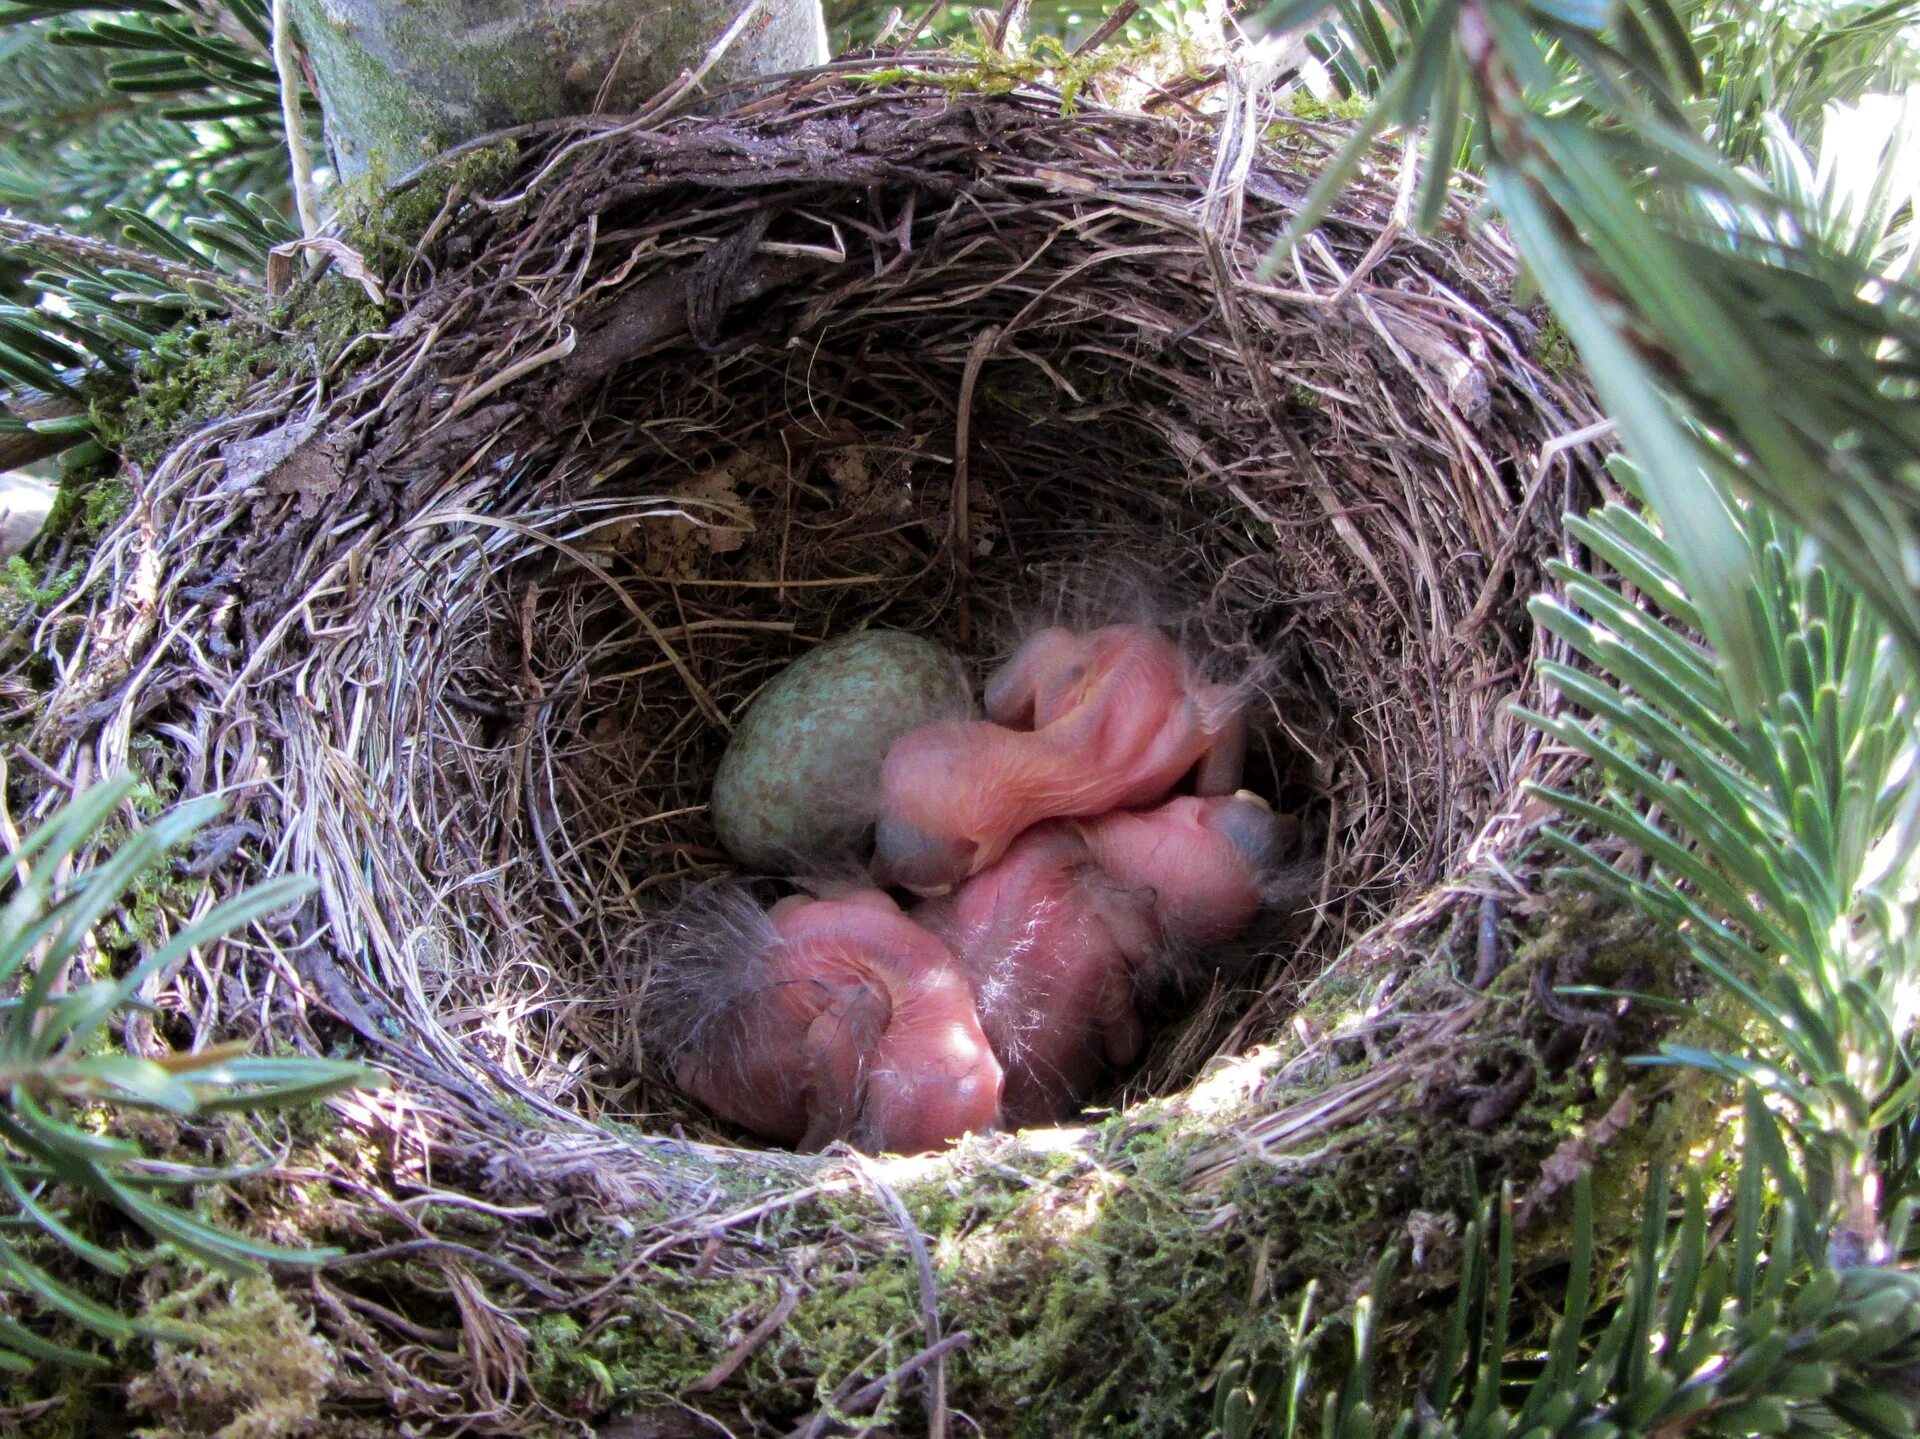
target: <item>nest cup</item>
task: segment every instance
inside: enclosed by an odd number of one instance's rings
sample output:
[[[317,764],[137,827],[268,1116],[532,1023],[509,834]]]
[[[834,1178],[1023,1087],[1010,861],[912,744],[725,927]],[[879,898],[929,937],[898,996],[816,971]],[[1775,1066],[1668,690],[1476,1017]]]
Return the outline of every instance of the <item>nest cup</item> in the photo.
[[[111,764],[143,733],[170,747],[186,790],[232,788],[272,867],[316,872],[323,886],[293,956],[307,996],[245,980],[239,1002],[275,1025],[345,1021],[511,1158],[528,1101],[555,1120],[624,1119],[648,1134],[740,1143],[676,1094],[645,1045],[649,952],[687,885],[726,870],[703,807],[730,725],[766,680],[820,639],[870,625],[924,632],[984,661],[1092,559],[1185,597],[1193,633],[1255,675],[1255,787],[1311,818],[1326,854],[1307,913],[1171,1021],[1115,1103],[1172,1091],[1284,1026],[1294,993],[1366,932],[1429,906],[1478,844],[1498,848],[1539,743],[1504,711],[1531,691],[1537,637],[1523,607],[1590,472],[1554,440],[1595,419],[1585,393],[1536,360],[1536,324],[1511,301],[1512,258],[1456,212],[1435,241],[1403,228],[1394,180],[1364,177],[1270,283],[1252,274],[1338,136],[1290,122],[1228,193],[1215,181],[1216,130],[1189,117],[1062,112],[1051,93],[962,98],[934,86],[840,86],[827,75],[757,99],[724,118],[539,138],[491,197],[452,192],[394,288],[399,317],[344,369],[197,433],[140,480],[141,524],[119,532],[101,565],[154,591],[131,631],[94,633],[55,714]],[[655,1183],[643,1137],[614,1146],[634,1183]],[[566,1183],[564,1164],[519,1178],[535,1192]]]

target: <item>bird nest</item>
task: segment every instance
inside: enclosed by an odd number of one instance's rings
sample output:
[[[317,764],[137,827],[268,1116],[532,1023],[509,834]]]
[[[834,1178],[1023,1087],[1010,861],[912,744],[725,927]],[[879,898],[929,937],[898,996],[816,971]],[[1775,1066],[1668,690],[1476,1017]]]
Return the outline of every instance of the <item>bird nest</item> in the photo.
[[[391,322],[336,361],[256,391],[136,476],[137,508],[99,553],[94,623],[48,630],[61,674],[41,753],[65,773],[138,761],[233,806],[197,867],[223,888],[270,870],[317,874],[319,895],[269,952],[236,949],[181,978],[168,1022],[200,1036],[246,1021],[301,1044],[357,1042],[394,1070],[444,1183],[551,1214],[561,1201],[651,1215],[646,1262],[713,1266],[717,1213],[766,1214],[820,1191],[839,1160],[764,1152],[680,1098],[645,1043],[650,939],[691,882],[727,871],[704,806],[730,728],[765,681],[820,640],[870,625],[932,634],[980,661],[1061,575],[1115,559],[1188,597],[1206,634],[1260,655],[1255,781],[1324,841],[1314,891],[1296,921],[1174,1013],[1110,1105],[1144,1125],[1217,1081],[1225,1061],[1314,1038],[1298,996],[1338,963],[1363,969],[1416,937],[1453,965],[1426,1019],[1352,1072],[1351,1106],[1402,1088],[1412,1055],[1457,1044],[1494,937],[1481,894],[1527,828],[1519,788],[1543,763],[1541,740],[1507,712],[1513,700],[1543,704],[1527,603],[1593,478],[1572,437],[1596,418],[1584,389],[1542,358],[1541,320],[1513,298],[1513,256],[1459,207],[1430,239],[1406,227],[1408,189],[1389,151],[1268,281],[1253,273],[1340,136],[1283,114],[1254,145],[1171,102],[1156,113],[1064,112],[1058,94],[825,73],[712,118],[532,134],[486,194],[453,185],[389,286]],[[1197,1191],[1286,1144],[1300,1070],[1242,1074],[1231,1118],[1182,1172]],[[951,1165],[1022,1152],[1019,1135],[968,1141]],[[870,1355],[846,1360],[847,1384],[888,1367]]]

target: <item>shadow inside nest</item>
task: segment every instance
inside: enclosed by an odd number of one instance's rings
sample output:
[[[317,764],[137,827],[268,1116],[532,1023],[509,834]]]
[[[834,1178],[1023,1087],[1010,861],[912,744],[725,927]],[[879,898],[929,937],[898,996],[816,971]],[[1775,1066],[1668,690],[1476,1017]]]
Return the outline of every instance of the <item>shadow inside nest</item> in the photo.
[[[1210,154],[1200,132],[1136,116],[1064,116],[1043,96],[957,102],[936,90],[812,86],[732,118],[548,141],[485,206],[452,195],[394,292],[406,310],[347,382],[196,436],[150,476],[165,575],[155,632],[213,629],[197,676],[232,712],[193,760],[199,784],[227,780],[264,739],[288,783],[254,800],[295,866],[320,874],[334,953],[366,956],[367,983],[442,1065],[574,1113],[723,1138],[666,1084],[642,1043],[649,930],[686,885],[725,867],[703,807],[731,721],[779,669],[820,639],[872,625],[927,633],[983,662],[1060,570],[1121,562],[1198,598],[1208,633],[1261,659],[1254,784],[1324,832],[1327,863],[1311,911],[1175,1014],[1114,1103],[1179,1089],[1213,1057],[1269,1040],[1287,1020],[1287,996],[1363,932],[1439,886],[1511,805],[1539,743],[1504,711],[1532,689],[1536,636],[1523,605],[1589,472],[1542,446],[1594,418],[1586,398],[1533,360],[1528,322],[1508,302],[1508,257],[1400,234],[1388,186],[1364,178],[1278,283],[1248,277],[1302,189],[1277,158],[1248,179],[1240,234],[1202,222]],[[252,484],[239,520],[210,520],[193,496],[236,479]],[[264,435],[280,439],[273,460],[241,461]]]

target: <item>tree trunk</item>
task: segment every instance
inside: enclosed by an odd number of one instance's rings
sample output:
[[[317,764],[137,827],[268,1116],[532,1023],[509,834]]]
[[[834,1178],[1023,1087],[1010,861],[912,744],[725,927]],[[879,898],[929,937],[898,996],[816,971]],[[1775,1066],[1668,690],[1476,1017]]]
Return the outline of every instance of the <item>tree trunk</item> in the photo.
[[[745,8],[745,0],[546,0],[293,0],[293,13],[312,65],[335,165],[343,179],[401,174],[449,146],[510,125],[575,114],[628,112],[685,72],[696,69]],[[711,69],[709,83],[805,68],[828,58],[821,0],[763,0]]]

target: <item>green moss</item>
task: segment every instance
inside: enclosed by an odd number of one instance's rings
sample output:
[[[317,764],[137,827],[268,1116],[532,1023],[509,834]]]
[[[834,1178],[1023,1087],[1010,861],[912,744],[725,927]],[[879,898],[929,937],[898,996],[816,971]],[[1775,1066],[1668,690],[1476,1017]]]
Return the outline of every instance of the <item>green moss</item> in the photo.
[[[45,584],[22,556],[14,555],[0,569],[0,625],[10,626],[35,608],[56,603],[71,594],[83,575],[82,567],[75,565],[59,571]]]
[[[278,343],[258,344],[265,337],[245,335],[242,324],[215,321],[209,325],[165,335],[136,367],[135,392],[103,426],[103,436],[137,462],[151,463],[169,440],[190,421],[231,409],[259,373],[258,365],[292,358]]]
[[[148,1278],[149,1302],[142,1318],[183,1332],[181,1342],[156,1342],[152,1369],[127,1383],[127,1396],[134,1411],[157,1422],[139,1431],[144,1439],[279,1439],[308,1432],[318,1419],[319,1404],[332,1383],[336,1364],[331,1346],[314,1332],[311,1319],[265,1276],[234,1278],[156,1269]]]
[[[1324,101],[1313,95],[1303,87],[1296,87],[1287,94],[1284,102],[1290,114],[1297,119],[1316,122],[1352,122],[1362,118],[1371,110],[1372,101],[1364,96],[1353,96]],[[1275,123],[1284,125],[1284,120]]]
[[[180,436],[208,420],[230,414],[256,386],[275,383],[292,384],[329,366],[363,337],[384,327],[384,316],[356,284],[329,274],[310,289],[298,288],[285,300],[167,335],[137,365],[132,396],[95,404],[95,419],[104,440],[136,463],[151,464]]]
[[[389,189],[395,177],[385,164],[376,165],[362,177],[342,187],[338,203],[345,238],[379,272],[403,263],[451,198],[498,194],[513,176],[520,157],[519,146],[505,140],[431,167],[419,180],[396,192]]]
[[[68,538],[81,547],[90,546],[127,512],[133,501],[132,485],[119,475],[116,463],[111,467],[90,465],[72,466],[63,470],[58,489],[43,529],[43,535]],[[99,424],[105,408],[96,401],[95,420]]]
[[[143,952],[159,946],[168,937],[170,917],[175,922],[188,911],[206,883],[204,879],[182,877],[159,868],[133,881],[124,899],[117,919],[103,923],[98,937],[106,966],[111,969],[113,955]]]
[[[1523,991],[1531,976],[1544,971],[1555,985],[1627,990],[1659,1000],[1693,999],[1693,967],[1680,938],[1613,894],[1596,889],[1586,877],[1568,870],[1556,875],[1547,883],[1543,904],[1521,924],[1510,925],[1503,938],[1513,957],[1498,983],[1504,991]],[[1645,1009],[1634,1012],[1631,1039],[1650,1043],[1658,1017]],[[1585,1005],[1596,1001],[1570,998],[1568,1004]]]
[[[931,1247],[946,1326],[974,1336],[948,1366],[953,1402],[993,1435],[1202,1435],[1211,1420],[1207,1378],[1235,1361],[1262,1373],[1289,1358],[1302,1291],[1317,1283],[1319,1316],[1348,1304],[1386,1250],[1402,1255],[1375,1395],[1383,1411],[1405,1394],[1432,1328],[1443,1321],[1456,1255],[1409,1266],[1409,1215],[1467,1217],[1507,1178],[1524,1191],[1556,1148],[1610,1104],[1627,1077],[1616,1056],[1644,1046],[1629,1028],[1594,1062],[1551,1070],[1539,1009],[1539,978],[1675,986],[1685,978],[1673,939],[1577,887],[1562,887],[1534,914],[1505,921],[1511,963],[1492,988],[1484,1019],[1444,1060],[1413,1076],[1374,1117],[1236,1171],[1217,1193],[1195,1194],[1189,1178],[1196,1151],[1235,1133],[1236,1117],[1151,1104],[1106,1121],[1074,1145],[972,1144],[893,1181]],[[512,1309],[525,1341],[527,1379],[544,1404],[574,1420],[685,1399],[776,1427],[814,1408],[845,1379],[883,1374],[923,1347],[916,1273],[887,1210],[867,1186],[855,1183],[768,1212],[730,1230],[710,1253],[697,1229],[683,1248],[636,1265],[637,1232],[654,1242],[667,1198],[594,1229],[583,1247],[567,1242],[568,1270],[606,1280],[592,1303],[561,1314]],[[163,1433],[218,1432],[248,1414],[264,1435],[296,1431],[332,1373],[296,1308],[275,1309],[256,1294],[195,1279],[166,1308],[215,1330],[215,1356],[196,1369],[184,1354],[168,1355],[148,1391]],[[1637,1222],[1640,1175],[1694,1145],[1710,1127],[1712,1095],[1683,1084],[1609,1145],[1600,1163],[1602,1255],[1623,1253]],[[1401,1002],[1457,1004],[1472,957],[1472,925],[1440,939],[1397,977]],[[1477,1129],[1445,1102],[1459,1086],[1524,1061],[1539,1075],[1510,1115]],[[229,1381],[249,1361],[243,1338],[214,1314],[226,1304],[283,1338],[293,1357],[249,1398]],[[358,1269],[355,1281],[419,1299],[403,1312],[442,1326],[458,1315],[420,1312],[445,1299],[443,1275],[425,1262]],[[700,1167],[716,1215],[750,1207],[792,1187],[748,1166]],[[1384,971],[1338,970],[1317,988],[1310,1007],[1324,1033],[1365,1008]],[[783,1284],[796,1288],[798,1304],[714,1396],[688,1392],[778,1304]],[[1566,1236],[1550,1216],[1523,1238],[1523,1257],[1547,1261]],[[434,1221],[481,1243],[499,1221],[451,1208]],[[1323,1071],[1320,1087],[1356,1073],[1369,1060],[1358,1054]],[[342,1202],[311,1188],[301,1223]],[[247,1203],[254,1214],[291,1208],[283,1194]],[[899,1420],[916,1425],[918,1394],[898,1396]],[[1278,1100],[1316,1097],[1307,1083]],[[1551,1311],[1551,1294],[1527,1313]]]
[[[628,1300],[603,1317],[586,1321],[570,1313],[543,1315],[528,1327],[529,1376],[543,1397],[562,1412],[585,1417],[604,1412],[615,1402],[677,1395],[707,1371],[728,1345],[723,1326],[728,1313],[749,1307],[765,1288],[744,1283],[687,1281],[666,1271],[636,1276],[637,1286]]]
[[[1563,376],[1576,370],[1579,364],[1578,356],[1570,337],[1555,316],[1549,314],[1541,326],[1533,350],[1533,357],[1549,374]]]
[[[1298,1152],[1240,1166],[1215,1194],[1192,1193],[1194,1154],[1236,1131],[1233,1114],[1189,1115],[1173,1104],[1143,1106],[1095,1127],[1081,1146],[958,1151],[899,1189],[932,1250],[946,1324],[973,1337],[949,1367],[953,1402],[991,1433],[1013,1436],[1114,1433],[1146,1438],[1206,1433],[1212,1402],[1206,1379],[1234,1361],[1267,1373],[1290,1356],[1302,1293],[1316,1285],[1318,1317],[1341,1310],[1367,1285],[1381,1255],[1397,1254],[1400,1275],[1387,1302],[1396,1338],[1379,1354],[1375,1396],[1383,1408],[1408,1396],[1428,1337],[1443,1322],[1459,1256],[1446,1243],[1507,1179],[1522,1193],[1539,1181],[1543,1162],[1609,1108],[1628,1078],[1618,1056],[1643,1049],[1651,1033],[1623,1025],[1602,1053],[1555,1066],[1553,1038],[1568,1027],[1542,1009],[1541,978],[1605,984],[1630,979],[1673,994],[1685,970],[1672,937],[1572,887],[1504,927],[1511,963],[1494,983],[1481,1025],[1409,1078],[1371,1118],[1302,1143]],[[880,1374],[921,1347],[915,1275],[883,1206],[857,1185],[769,1214],[728,1242],[787,1256],[804,1289],[798,1307],[716,1396],[774,1424],[807,1410],[849,1374]],[[679,1395],[741,1340],[777,1299],[769,1279],[696,1278],[683,1267],[628,1274],[612,1251],[599,1260],[627,1278],[604,1318],[541,1320],[532,1365],[547,1402],[580,1414],[636,1393]],[[1661,1097],[1651,1106],[1601,1154],[1600,1240],[1603,1268],[1631,1247],[1646,1169],[1670,1165],[1710,1127],[1711,1097],[1684,1084]],[[1397,1004],[1456,1005],[1474,956],[1474,925],[1463,923],[1397,979]],[[1317,987],[1311,1008],[1322,1033],[1340,1031],[1388,975],[1341,970]],[[1308,1100],[1372,1062],[1357,1043],[1345,1059],[1339,1043],[1316,1083],[1261,1097],[1261,1107]],[[1565,1246],[1558,1198],[1523,1239],[1523,1254],[1547,1263]],[[1519,1074],[1523,1089],[1503,1113],[1473,1123],[1473,1099]],[[1410,1264],[1415,1215],[1422,1228],[1422,1263]],[[742,1191],[725,1202],[749,1206],[760,1194]]]
[[[588,1319],[575,1312],[542,1316],[528,1327],[529,1375],[544,1401],[564,1413],[585,1417],[683,1394],[714,1367],[779,1300],[779,1290],[765,1279],[699,1278],[683,1270],[652,1266],[616,1269],[624,1279],[606,1308]],[[745,1392],[747,1406],[763,1420],[791,1419],[815,1407],[844,1375],[897,1365],[920,1346],[916,1279],[906,1264],[862,1264],[862,1255],[841,1252],[808,1268],[805,1292],[782,1326],[755,1352],[734,1383]],[[891,1358],[874,1359],[877,1345]]]
[[[1548,1041],[1559,1027],[1531,1007],[1540,967],[1575,958],[1588,983],[1641,975],[1655,992],[1672,992],[1684,967],[1677,944],[1630,911],[1608,910],[1589,894],[1568,893],[1513,929],[1515,959],[1494,989],[1506,997],[1477,1038],[1463,1037],[1457,1054],[1415,1077],[1372,1119],[1314,1144],[1298,1161],[1243,1165],[1211,1206],[1196,1209],[1184,1179],[1193,1146],[1218,1142],[1221,1126],[1139,1111],[1105,1126],[1109,1167],[1073,1184],[1045,1183],[1009,1212],[989,1200],[979,1227],[956,1247],[968,1257],[950,1278],[953,1309],[980,1337],[967,1358],[966,1401],[977,1415],[1008,1396],[1021,1396],[994,1432],[1039,1435],[1057,1431],[1167,1435],[1205,1432],[1209,1401],[1200,1380],[1231,1358],[1254,1364],[1282,1359],[1293,1339],[1286,1325],[1306,1284],[1318,1284],[1323,1310],[1337,1308],[1364,1285],[1381,1253],[1409,1247],[1409,1218],[1429,1214],[1443,1228],[1476,1214],[1505,1178],[1524,1191],[1538,1181],[1543,1161],[1610,1107],[1627,1079],[1617,1055],[1642,1051],[1650,1035],[1627,1027],[1592,1061],[1553,1069]],[[1645,1172],[1670,1166],[1711,1127],[1712,1088],[1682,1082],[1608,1145],[1599,1165],[1600,1252],[1623,1255],[1634,1239]],[[1449,1288],[1455,1263],[1443,1255],[1401,1279],[1392,1313],[1405,1330],[1437,1323],[1443,1311],[1416,1303],[1422,1290]],[[1335,975],[1315,995],[1324,1028],[1337,1030],[1373,987],[1358,975]],[[1509,1112],[1476,1127],[1461,1095],[1517,1073],[1526,1087]],[[1384,1403],[1406,1392],[1419,1346],[1406,1332],[1380,1359],[1378,1393]],[[1459,993],[1436,953],[1423,971],[1402,977],[1402,999],[1417,1004],[1423,986]],[[1543,1217],[1528,1241],[1542,1255],[1565,1243],[1562,1227]],[[928,1218],[953,1216],[953,1200],[935,1200]],[[1644,1100],[1661,1094],[1641,1076]]]
[[[59,487],[32,552],[43,557],[60,545],[65,558],[58,570],[47,570],[45,558],[31,563],[25,555],[11,557],[0,570],[0,633],[6,636],[0,663],[38,691],[51,683],[53,675],[46,657],[28,648],[35,615],[74,596],[86,575],[89,557],[97,541],[132,505],[131,485],[118,475],[118,457],[93,440],[62,455]],[[0,738],[17,738],[10,730]]]
[[[1166,1119],[1147,1128],[1125,1119],[1110,1121],[1100,1136],[1113,1146],[1113,1163],[1095,1167],[1072,1186],[1049,1185],[1031,1192],[1018,1209],[959,1245],[952,1306],[979,1336],[964,1367],[965,1405],[1002,1407],[989,1430],[1014,1434],[1117,1432],[1144,1435],[1202,1433],[1204,1404],[1196,1385],[1234,1336],[1222,1331],[1246,1310],[1254,1255],[1241,1215],[1217,1225],[1230,1206],[1196,1212],[1183,1184],[1187,1159],[1202,1133]]]
[[[80,534],[89,538],[100,536],[130,509],[133,501],[133,491],[130,483],[116,475],[101,480],[85,489],[80,496],[76,522]],[[61,498],[65,498],[64,486]]]
[[[1146,1436],[1203,1433],[1211,1400],[1198,1381],[1228,1356],[1277,1361],[1290,1341],[1278,1314],[1291,1311],[1299,1284],[1318,1278],[1337,1308],[1383,1248],[1397,1244],[1407,1209],[1461,1210],[1471,1201],[1476,1158],[1505,1158],[1503,1138],[1401,1120],[1360,1131],[1333,1162],[1285,1171],[1246,1170],[1210,1201],[1196,1204],[1186,1181],[1195,1146],[1218,1142],[1216,1126],[1165,1112],[1132,1112],[1096,1129],[1090,1150],[1000,1150],[989,1165],[962,1153],[900,1192],[932,1249],[947,1324],[974,1337],[951,1367],[955,1401],[995,1434],[1118,1433]],[[847,1375],[882,1373],[921,1347],[916,1275],[881,1205],[861,1187],[768,1216],[752,1237],[755,1250],[789,1253],[805,1275],[805,1295],[781,1328],[743,1366],[724,1392],[767,1423],[805,1412]],[[588,1414],[638,1394],[676,1395],[710,1369],[777,1300],[772,1285],[648,1268],[627,1275],[611,1312],[590,1325],[563,1315],[540,1320],[532,1336],[530,1366],[544,1399],[569,1413]],[[821,1244],[823,1231],[864,1242]]]
[[[124,1395],[114,1382],[83,1372],[43,1364],[30,1374],[0,1376],[0,1414],[24,1414],[32,1416],[25,1428],[4,1430],[10,1436],[20,1434],[25,1439],[116,1439],[129,1433],[130,1424],[126,1415]]]
[[[157,816],[179,797],[180,781],[174,769],[179,756],[163,741],[153,734],[139,734],[129,745],[130,768],[138,773],[141,781],[128,798],[137,815],[147,819]]]
[[[888,66],[844,77],[854,83],[884,86],[909,82],[939,88],[954,96],[1006,94],[1023,87],[1045,84],[1060,91],[1062,115],[1076,114],[1082,100],[1107,77],[1127,77],[1146,70],[1167,78],[1199,76],[1213,66],[1205,51],[1184,32],[1125,43],[1110,43],[1087,55],[1070,54],[1061,38],[1050,34],[1037,35],[1030,43],[999,49],[980,41],[953,40],[946,53],[972,62],[967,68],[921,68],[908,65]]]
[[[0,1376],[0,1415],[31,1414],[24,1429],[0,1421],[0,1432],[50,1439],[112,1439],[137,1432],[161,1439],[265,1439],[322,1432],[315,1421],[336,1365],[330,1346],[315,1334],[302,1294],[305,1278],[295,1278],[284,1292],[268,1276],[228,1277],[171,1256],[94,1195],[61,1189],[52,1196],[66,1221],[85,1236],[133,1261],[132,1279],[103,1272],[29,1224],[14,1229],[7,1244],[88,1301],[145,1325],[148,1332],[116,1349],[96,1334],[1,1284],[0,1311],[30,1319],[32,1329],[56,1342],[103,1356],[110,1364],[94,1372],[44,1364],[25,1374]],[[304,1195],[278,1175],[254,1173],[230,1183],[197,1186],[192,1192],[197,1214],[267,1242],[300,1247],[341,1213],[343,1200],[330,1184],[315,1185]],[[91,1105],[73,1116],[86,1131],[134,1142],[155,1162],[200,1166],[256,1160],[261,1142],[256,1122],[237,1112],[190,1122],[168,1115]],[[350,1139],[329,1122],[326,1147],[300,1147],[292,1164],[331,1174],[368,1172],[351,1157]],[[363,1216],[354,1215],[352,1233],[376,1232]],[[118,1037],[104,1033],[101,1045],[117,1053]],[[344,1429],[323,1431],[345,1439]]]
[[[1118,1433],[1144,1436],[1202,1434],[1212,1402],[1201,1381],[1229,1356],[1274,1361],[1286,1353],[1291,1295],[1305,1277],[1321,1278],[1338,1295],[1370,1268],[1380,1245],[1349,1227],[1392,1206],[1378,1175],[1407,1167],[1410,1139],[1373,1163],[1314,1166],[1312,1182],[1288,1183],[1280,1172],[1243,1173],[1209,1201],[1195,1202],[1187,1177],[1195,1148],[1218,1141],[1215,1125],[1149,1109],[1111,1120],[1094,1132],[1092,1161],[1077,1153],[1015,1154],[991,1171],[968,1170],[910,1189],[904,1196],[934,1244],[948,1322],[975,1337],[955,1368],[956,1404],[997,1434]],[[1431,1205],[1466,1194],[1465,1166],[1420,1168],[1421,1197]],[[1367,1161],[1372,1133],[1352,1153]],[[1344,1227],[1340,1235],[1317,1234],[1328,1224]]]

